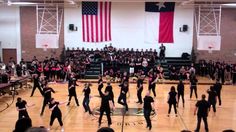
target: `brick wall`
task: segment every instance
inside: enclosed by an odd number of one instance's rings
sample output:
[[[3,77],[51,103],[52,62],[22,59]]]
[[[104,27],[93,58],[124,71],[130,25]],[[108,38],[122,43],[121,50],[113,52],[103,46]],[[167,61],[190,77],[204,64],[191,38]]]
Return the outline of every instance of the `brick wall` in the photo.
[[[22,54],[22,58],[23,58],[28,61],[32,60],[33,56],[38,56],[36,57],[40,60],[43,60],[46,56],[50,57],[52,55],[59,58],[62,51],[62,49],[64,45],[64,22],[62,22],[61,30],[59,38],[59,48],[57,49],[48,49],[47,51],[43,51],[43,49],[40,49],[36,48],[35,39],[35,35],[37,30],[36,13],[36,8],[34,7],[20,7],[21,34],[21,38]]]
[[[199,51],[196,49],[197,45],[196,38],[196,33],[194,30],[193,44],[195,52],[196,50],[197,60],[201,59],[210,60],[218,60],[227,62],[232,63],[236,63],[236,10],[234,9],[227,9],[223,8],[222,10],[221,29],[221,35],[222,39],[221,44],[221,50],[219,51],[213,51],[212,55],[207,52],[209,51]]]

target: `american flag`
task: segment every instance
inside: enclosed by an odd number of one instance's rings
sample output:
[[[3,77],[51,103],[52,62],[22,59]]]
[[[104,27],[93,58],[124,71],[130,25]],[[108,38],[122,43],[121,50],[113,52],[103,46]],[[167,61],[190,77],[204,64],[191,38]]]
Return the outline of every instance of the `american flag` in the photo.
[[[82,28],[83,42],[102,42],[111,41],[111,2],[82,2]]]

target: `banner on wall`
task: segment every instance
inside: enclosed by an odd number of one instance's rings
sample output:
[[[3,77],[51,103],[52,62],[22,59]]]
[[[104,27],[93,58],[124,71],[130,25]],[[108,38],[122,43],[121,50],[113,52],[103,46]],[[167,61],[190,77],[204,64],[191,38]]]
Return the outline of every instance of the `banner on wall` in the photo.
[[[174,16],[175,4],[174,2],[145,2],[145,42],[154,43],[174,43],[173,32]]]
[[[197,41],[198,39],[197,48],[199,50],[220,50],[221,44],[221,36],[198,36]]]
[[[36,34],[36,48],[59,48],[59,36],[56,34]]]

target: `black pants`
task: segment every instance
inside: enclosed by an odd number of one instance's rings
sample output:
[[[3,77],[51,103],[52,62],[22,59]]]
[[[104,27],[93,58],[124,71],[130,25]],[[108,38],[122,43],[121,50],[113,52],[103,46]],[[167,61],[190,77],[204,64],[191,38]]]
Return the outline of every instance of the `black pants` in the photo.
[[[40,86],[36,85],[34,85],[32,91],[31,95],[32,97],[35,91],[37,87],[38,88],[42,96],[43,94],[43,92]]]
[[[147,125],[147,127],[150,127],[151,129],[152,126],[150,117],[151,111],[150,109],[144,109],[144,117],[146,121]]]
[[[19,110],[18,119],[25,118],[30,118],[27,111],[25,110],[21,110],[20,112]]]
[[[197,87],[195,86],[191,86],[190,90],[191,90],[190,94],[190,98],[192,98],[192,96],[193,90],[197,99],[198,98],[197,93]]]
[[[201,119],[203,119],[205,127],[206,132],[210,131],[209,130],[208,128],[207,117],[197,116],[197,127],[195,131],[198,132],[199,132],[200,129]]]
[[[169,107],[168,114],[170,114],[172,106],[173,104],[174,108],[175,114],[177,114],[176,103],[169,103]]]
[[[90,103],[89,97],[84,97],[83,102],[83,106],[85,110],[85,112],[89,111],[89,114],[92,114],[91,110],[89,106],[89,101]]]
[[[67,105],[70,105],[71,98],[74,97],[75,101],[78,107],[79,105],[79,101],[78,103],[77,95],[69,95],[69,101]]]
[[[40,116],[41,115],[43,115],[45,108],[45,107],[48,103],[50,99],[48,99],[44,98],[43,104],[41,112]]]
[[[138,101],[139,103],[143,103],[142,98],[142,93],[143,89],[139,89],[137,92]]]
[[[151,93],[151,89],[155,98],[156,96],[156,90],[155,92],[156,85],[155,87],[156,84],[151,85],[153,86],[149,86],[149,90]]]
[[[57,118],[60,125],[61,126],[63,126],[62,117],[62,115],[61,114],[55,115],[57,114],[52,114],[51,117],[50,122],[50,126],[52,126],[55,119]]]
[[[99,124],[101,124],[101,122],[104,112],[106,112],[107,119],[108,121],[108,125],[111,125],[112,124],[111,119],[110,112],[110,108],[109,107],[107,108],[102,107],[101,106],[100,111]]]
[[[221,92],[217,92],[218,102],[219,100],[219,104],[221,107]]]
[[[160,61],[164,60],[163,61],[166,59],[165,58],[165,53],[162,53],[161,51],[160,56]]]
[[[216,112],[216,103],[210,103],[209,101],[210,107],[210,109],[212,105],[213,111],[214,112]]]
[[[118,103],[126,107],[126,111],[128,111],[128,107],[127,103],[126,96],[125,94],[121,94],[118,99]],[[120,101],[123,100],[123,102]]]
[[[179,104],[180,97],[181,95],[182,100],[183,105],[185,102],[184,97],[184,93],[179,93],[178,91],[178,102]]]

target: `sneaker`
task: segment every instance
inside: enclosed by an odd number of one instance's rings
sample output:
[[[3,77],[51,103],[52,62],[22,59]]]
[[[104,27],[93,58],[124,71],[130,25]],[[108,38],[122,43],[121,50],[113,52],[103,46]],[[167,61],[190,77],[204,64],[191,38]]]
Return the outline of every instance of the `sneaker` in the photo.
[[[61,132],[64,132],[64,128],[63,129],[62,127]]]
[[[50,128],[47,128],[48,131],[50,131]]]

